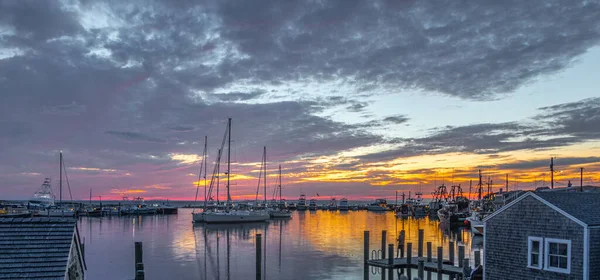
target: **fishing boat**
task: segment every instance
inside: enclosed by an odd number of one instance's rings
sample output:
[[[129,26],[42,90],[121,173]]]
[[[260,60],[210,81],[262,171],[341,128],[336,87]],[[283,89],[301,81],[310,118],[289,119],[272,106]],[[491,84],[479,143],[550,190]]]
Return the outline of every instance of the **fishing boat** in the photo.
[[[228,144],[227,151],[227,183],[226,187],[227,191],[227,208],[224,210],[217,210],[206,212],[203,216],[205,223],[228,223],[251,222],[256,222],[267,221],[270,217],[269,213],[265,210],[237,210],[232,207],[230,192],[231,160],[231,131],[232,121],[230,117],[228,120],[226,135],[226,139]],[[223,147],[225,141],[223,141],[222,146]],[[218,160],[220,162],[220,156]]]
[[[337,211],[338,209],[337,201],[336,198],[332,198],[330,201],[330,202],[328,206],[328,210],[333,211]]]
[[[299,211],[306,211],[308,208],[308,206],[306,202],[306,196],[303,194],[301,194],[301,195],[298,202],[296,206],[296,209]]]
[[[279,200],[278,207],[273,209],[269,211],[269,215],[273,218],[291,218],[292,216],[291,212],[289,210],[281,206],[285,206],[285,201],[282,200],[282,188],[281,169],[281,165],[279,165],[279,180],[277,188],[278,188],[279,192]]]
[[[316,211],[318,208],[318,206],[315,199],[310,199],[308,209],[311,211]]]
[[[131,204],[121,209],[121,214],[126,215],[152,215],[157,213],[157,208],[150,206],[149,206],[144,202],[144,198],[140,197],[136,197],[138,198],[134,198]]]
[[[367,210],[369,211],[380,212],[387,211],[390,209],[387,207],[387,203],[386,199],[382,198],[378,199],[375,200],[375,201],[371,203],[367,206]]]
[[[470,227],[472,233],[478,235],[483,235],[483,227],[484,225],[483,220],[488,213],[481,212],[477,211],[473,211],[471,216],[467,217],[465,223],[468,223]]]
[[[406,194],[402,193],[402,202],[399,206],[398,203],[398,192],[396,192],[396,200],[394,209],[395,211],[395,216],[398,218],[406,218],[413,215],[413,211],[412,206],[413,206],[413,202],[410,197],[410,193],[409,195],[409,199],[405,200],[405,195]]]
[[[341,211],[348,211],[349,209],[348,200],[346,198],[342,198],[340,201],[338,208]]]
[[[35,192],[33,196],[28,202],[30,209],[45,209],[49,207],[54,206],[55,197],[52,192],[51,183],[51,179],[46,177],[38,191]]]

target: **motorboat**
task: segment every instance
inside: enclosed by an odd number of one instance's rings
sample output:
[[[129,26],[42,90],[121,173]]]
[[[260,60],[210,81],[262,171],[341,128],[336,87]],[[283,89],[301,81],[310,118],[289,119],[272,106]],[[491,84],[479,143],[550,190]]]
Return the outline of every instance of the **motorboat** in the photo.
[[[337,201],[336,198],[332,198],[330,201],[330,202],[328,206],[328,210],[333,211],[337,211],[338,209]]]
[[[299,211],[304,211],[308,209],[308,206],[306,202],[306,196],[303,194],[302,193],[298,201],[296,208]]]
[[[348,200],[346,198],[342,198],[340,201],[338,208],[341,211],[348,211],[349,209]]]
[[[376,199],[375,202],[370,203],[367,207],[367,210],[369,211],[380,212],[387,211],[390,209],[387,207],[387,203],[386,199],[382,198],[378,199]]]
[[[251,222],[257,222],[266,221],[271,217],[267,211],[263,210],[252,211],[248,210],[231,210],[229,211],[221,211],[205,212],[203,216],[204,222],[209,223],[228,223]]]
[[[311,211],[316,211],[318,208],[317,204],[315,199],[311,199],[309,202],[308,210],[309,209]]]

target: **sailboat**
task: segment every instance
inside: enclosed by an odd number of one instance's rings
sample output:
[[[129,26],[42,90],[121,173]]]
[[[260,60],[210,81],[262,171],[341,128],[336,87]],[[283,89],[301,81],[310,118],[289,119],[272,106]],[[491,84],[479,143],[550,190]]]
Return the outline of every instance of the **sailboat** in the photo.
[[[59,172],[60,176],[59,181],[59,204],[56,206],[52,206],[48,208],[47,216],[58,217],[71,217],[75,216],[75,211],[73,207],[66,207],[62,203],[62,176],[64,164],[62,150],[60,153],[60,163]],[[67,183],[68,181],[68,176],[67,178]]]
[[[205,136],[205,141],[202,161],[200,166],[200,170],[197,183],[197,187],[195,199],[195,203],[197,201],[198,193],[200,185],[200,181],[202,177],[203,171],[202,169],[204,168],[204,202],[203,211],[201,212],[196,212],[196,209],[193,210],[192,213],[193,222],[195,223],[204,222],[204,214],[206,213],[207,209],[207,196],[206,189],[207,185],[206,181],[207,161],[206,163],[207,149],[207,136]]]
[[[227,186],[226,184],[227,192],[227,200],[226,209],[222,211],[218,210],[204,213],[204,221],[207,223],[229,223],[252,222],[259,222],[268,220],[270,217],[266,210],[237,210],[232,208],[230,193],[230,182],[231,168],[230,164],[231,154],[231,118],[229,118],[227,128],[227,138],[228,142],[227,157]]]
[[[270,213],[271,218],[291,218],[292,215],[290,211],[282,207],[278,207],[278,208],[271,210]],[[279,180],[278,184],[279,194],[279,204],[280,206],[285,205],[285,204],[282,199],[282,190],[281,169],[281,165],[279,165]]]

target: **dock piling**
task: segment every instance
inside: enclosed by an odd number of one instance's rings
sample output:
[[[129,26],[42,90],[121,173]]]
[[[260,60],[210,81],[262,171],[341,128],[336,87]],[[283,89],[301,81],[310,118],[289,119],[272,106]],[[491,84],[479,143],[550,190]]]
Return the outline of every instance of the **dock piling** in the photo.
[[[432,242],[427,242],[427,262],[430,263],[432,262]],[[431,280],[431,271],[428,270],[427,273],[427,279],[430,280]]]
[[[400,258],[404,258],[405,238],[405,230],[401,230],[399,236],[399,242]]]
[[[369,268],[367,262],[369,259],[369,231],[364,231],[364,253],[363,257],[364,261],[364,271],[363,276],[365,280],[369,278],[368,269]]]
[[[386,244],[387,232],[386,230],[382,230],[381,248],[382,256],[381,258],[384,259],[386,258]]]
[[[454,266],[455,260],[455,243],[453,242],[449,242],[449,260],[452,266]],[[449,279],[452,280],[454,279],[454,277],[453,275],[449,275]]]
[[[261,280],[262,278],[262,270],[261,272],[262,264],[262,234],[256,234],[256,278],[257,280]]]
[[[142,242],[136,242],[134,243],[135,247],[135,276],[135,280],[144,280],[145,276],[144,274],[143,257],[143,249]]]
[[[394,270],[392,266],[394,262],[394,244],[389,244],[388,247],[388,264],[390,265],[389,272],[389,280],[393,280],[394,276]]]
[[[479,261],[481,260],[480,251],[476,251],[474,252],[475,258],[475,267],[478,267],[479,266],[481,262]]]
[[[423,245],[424,233],[424,229],[419,229],[418,234],[418,257],[421,258],[423,257]]]
[[[423,258],[419,258],[418,263],[418,278],[420,279],[424,279],[424,260]]]
[[[412,277],[412,271],[411,267],[412,261],[412,243],[408,242],[410,243],[407,243],[407,248],[406,252],[407,262],[408,268],[406,269],[407,275],[407,276],[410,280]]]
[[[463,245],[459,245],[458,248],[458,265],[459,267],[463,267],[463,261],[465,257],[465,247]]]
[[[437,278],[438,280],[442,280],[443,278],[442,272],[443,270],[443,247],[439,246],[441,247],[438,247],[437,264]]]

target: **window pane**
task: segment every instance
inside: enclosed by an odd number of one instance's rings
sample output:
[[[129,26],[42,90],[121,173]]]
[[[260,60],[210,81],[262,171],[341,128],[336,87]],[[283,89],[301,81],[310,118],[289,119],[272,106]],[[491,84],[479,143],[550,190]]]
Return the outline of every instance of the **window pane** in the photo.
[[[538,254],[531,254],[531,266],[539,266],[538,259]]]
[[[567,246],[568,248],[567,244],[559,244],[559,254],[565,256],[567,256]]]
[[[568,261],[569,260],[565,257],[559,257],[559,267],[565,269],[567,269]]]
[[[549,266],[552,267],[558,267],[558,261],[559,263],[558,259],[560,259],[556,256],[550,256],[549,258],[550,262],[549,260]]]
[[[539,252],[539,248],[540,242],[538,241],[532,241],[532,252]]]
[[[552,254],[557,254],[558,252],[558,244],[556,243],[549,243],[549,253]]]

